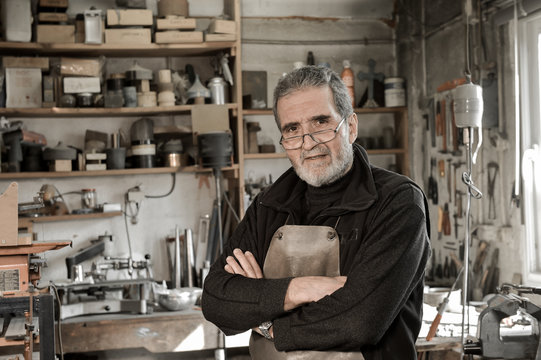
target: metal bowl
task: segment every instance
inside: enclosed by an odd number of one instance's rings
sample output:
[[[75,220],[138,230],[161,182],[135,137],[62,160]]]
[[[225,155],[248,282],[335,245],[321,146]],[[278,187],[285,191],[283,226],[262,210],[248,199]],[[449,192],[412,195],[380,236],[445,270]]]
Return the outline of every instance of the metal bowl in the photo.
[[[158,300],[159,304],[164,308],[170,311],[177,311],[191,309],[195,304],[201,295],[203,289],[195,287],[184,287],[186,288],[173,289],[159,295]]]

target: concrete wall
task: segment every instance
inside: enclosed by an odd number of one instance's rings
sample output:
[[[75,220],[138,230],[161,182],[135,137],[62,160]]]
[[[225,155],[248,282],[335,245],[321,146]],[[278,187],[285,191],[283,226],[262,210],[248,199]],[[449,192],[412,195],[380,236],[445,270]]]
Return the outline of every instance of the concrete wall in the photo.
[[[473,165],[472,179],[485,195],[481,200],[473,199],[471,209],[472,235],[471,262],[475,259],[477,247],[481,240],[489,241],[491,251],[483,266],[488,267],[492,258],[492,250],[499,248],[500,283],[513,281],[513,275],[522,273],[522,243],[521,210],[510,203],[514,178],[514,123],[512,37],[508,26],[495,27],[489,15],[483,19],[483,27],[485,50],[481,48],[476,27],[473,27],[472,54],[473,61],[471,67],[474,82],[479,85],[480,79],[486,79],[489,72],[495,72],[500,89],[498,106],[499,120],[497,128],[483,129],[483,145],[479,153],[477,163]],[[464,147],[461,156],[440,153],[442,140],[438,140],[436,147],[432,147],[423,115],[428,114],[429,99],[446,94],[437,92],[437,87],[447,81],[464,76],[465,64],[465,22],[459,9],[453,8],[446,12],[433,10],[442,5],[440,1],[432,2],[412,0],[404,2],[409,14],[401,12],[399,29],[397,33],[397,55],[399,72],[412,74],[408,86],[408,103],[411,123],[410,136],[413,154],[422,153],[423,157],[412,157],[413,177],[427,189],[427,181],[430,170],[430,158],[458,161],[466,161]],[[442,262],[452,251],[445,248],[445,243],[449,241],[462,245],[465,235],[464,218],[460,221],[458,240],[454,239],[454,227],[451,236],[437,240],[437,206],[430,203],[432,222],[432,242],[437,262]],[[488,162],[498,162],[499,170],[495,183],[494,195],[496,219],[489,218]],[[453,212],[456,205],[453,199],[448,199],[446,178],[440,178],[434,168],[433,175],[437,178],[441,205],[446,201]],[[463,167],[457,174],[457,188],[465,192],[468,188],[461,182],[460,175],[467,168]],[[422,4],[427,4],[423,14]],[[427,24],[424,31],[421,23]],[[454,222],[451,216],[452,228]]]

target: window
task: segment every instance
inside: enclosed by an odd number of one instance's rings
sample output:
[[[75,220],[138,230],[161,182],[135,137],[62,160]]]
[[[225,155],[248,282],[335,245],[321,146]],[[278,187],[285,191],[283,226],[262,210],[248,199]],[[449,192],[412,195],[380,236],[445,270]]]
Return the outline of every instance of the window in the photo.
[[[541,13],[519,21],[520,30],[519,34],[521,94],[521,112],[522,132],[521,136],[522,148],[522,170],[523,186],[521,199],[524,203],[524,226],[526,242],[526,257],[524,261],[524,282],[528,284],[541,285],[541,154],[541,103],[540,99],[541,89]]]

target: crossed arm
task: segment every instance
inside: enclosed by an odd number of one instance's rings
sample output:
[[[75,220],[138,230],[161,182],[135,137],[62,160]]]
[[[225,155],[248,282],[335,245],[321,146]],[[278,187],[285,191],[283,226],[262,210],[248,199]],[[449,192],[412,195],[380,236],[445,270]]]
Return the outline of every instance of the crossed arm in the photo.
[[[317,301],[343,287],[347,279],[346,276],[329,277],[321,276],[307,276],[303,277],[297,277],[292,279],[287,290],[284,301],[284,310],[289,311],[310,302]],[[238,248],[233,251],[234,257],[229,255],[226,259],[227,264],[223,267],[229,274],[237,274],[249,278],[260,279],[264,277],[262,271],[253,254],[248,251],[244,252]],[[273,337],[273,328],[271,327],[269,331]],[[252,329],[261,334],[258,328]]]

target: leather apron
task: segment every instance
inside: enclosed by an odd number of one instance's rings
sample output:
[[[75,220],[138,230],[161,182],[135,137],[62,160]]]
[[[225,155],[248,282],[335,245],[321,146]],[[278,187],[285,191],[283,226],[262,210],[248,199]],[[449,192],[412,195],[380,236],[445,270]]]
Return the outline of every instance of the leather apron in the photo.
[[[272,239],[264,262],[263,271],[264,277],[269,279],[306,276],[340,276],[339,236],[334,228],[327,226],[310,226],[284,225],[275,232]],[[360,360],[364,359],[361,352],[296,351],[286,352],[276,350],[274,343],[252,331],[249,347],[252,360],[280,360],[284,359],[299,360],[347,360],[352,359]]]

